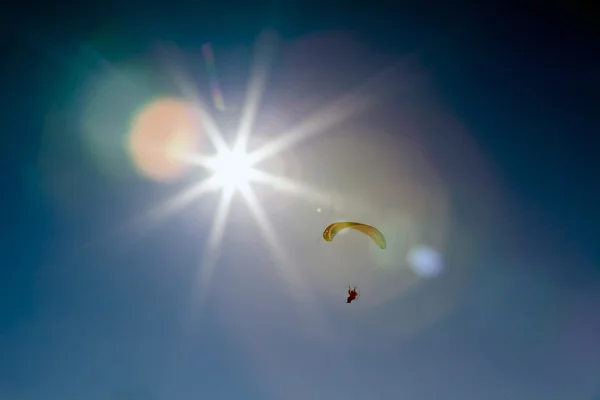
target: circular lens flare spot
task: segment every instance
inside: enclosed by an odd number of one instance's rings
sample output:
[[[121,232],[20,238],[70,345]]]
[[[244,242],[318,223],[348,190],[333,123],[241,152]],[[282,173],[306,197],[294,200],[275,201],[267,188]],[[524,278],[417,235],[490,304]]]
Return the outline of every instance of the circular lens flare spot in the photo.
[[[430,247],[426,246],[417,246],[408,253],[407,260],[410,266],[417,275],[424,277],[433,277],[439,275],[442,271],[443,267],[443,263],[441,255],[437,251]]]
[[[177,178],[185,171],[187,164],[184,160],[186,154],[196,151],[201,126],[198,114],[193,106],[186,101],[170,98],[164,98],[155,101],[144,107],[134,120],[129,140],[129,148],[133,162],[140,173],[149,178],[156,181],[169,181]]]

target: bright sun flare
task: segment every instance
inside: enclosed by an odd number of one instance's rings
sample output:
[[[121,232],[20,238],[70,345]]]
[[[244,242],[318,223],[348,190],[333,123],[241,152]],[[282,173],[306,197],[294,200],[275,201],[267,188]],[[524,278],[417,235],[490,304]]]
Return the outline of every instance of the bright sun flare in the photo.
[[[327,132],[330,127],[342,122],[347,118],[373,104],[373,99],[365,101],[363,85],[358,90],[321,109],[316,113],[296,126],[279,134],[280,135],[248,155],[246,146],[251,134],[264,89],[269,62],[272,54],[259,54],[258,64],[252,69],[246,101],[241,116],[235,145],[231,147],[226,143],[221,132],[214,119],[196,100],[195,94],[190,92],[185,78],[179,81],[183,93],[189,95],[202,120],[202,131],[210,141],[213,148],[217,150],[215,155],[211,157],[193,152],[178,155],[188,163],[206,168],[213,175],[191,186],[147,214],[152,219],[162,218],[184,207],[190,202],[218,189],[220,197],[203,253],[199,279],[201,286],[198,292],[204,299],[215,267],[219,257],[219,249],[226,230],[227,221],[234,196],[238,192],[247,205],[280,272],[289,283],[299,281],[272,224],[267,212],[253,191],[251,183],[255,182],[302,197],[308,201],[331,205],[335,199],[329,194],[325,194],[300,182],[295,182],[287,178],[271,174],[256,167],[261,162],[278,154],[315,135]],[[261,49],[272,49],[276,46],[259,44]],[[194,120],[189,124],[193,132],[197,131]],[[383,77],[390,77],[386,72]],[[316,212],[323,212],[320,208]]]
[[[242,150],[228,150],[221,150],[218,155],[208,162],[208,166],[214,173],[213,179],[218,186],[228,189],[240,189],[247,185],[251,180],[254,172],[253,163],[248,154]]]

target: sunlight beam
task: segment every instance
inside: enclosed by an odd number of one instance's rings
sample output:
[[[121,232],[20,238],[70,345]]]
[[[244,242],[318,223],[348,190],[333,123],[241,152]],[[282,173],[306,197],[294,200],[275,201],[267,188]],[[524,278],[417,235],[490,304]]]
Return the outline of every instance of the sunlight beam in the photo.
[[[298,283],[297,276],[293,272],[293,267],[282,245],[277,238],[275,233],[276,231],[274,227],[271,223],[266,213],[249,185],[244,185],[240,190],[249,207],[250,210],[257,223],[262,234],[267,244],[268,249],[277,267],[282,273],[284,279],[289,283]]]
[[[211,115],[198,103],[201,115],[201,119],[206,133],[214,148],[218,152],[225,151],[229,147],[225,141],[222,134]]]
[[[198,154],[193,154],[189,153],[187,154],[178,156],[178,159],[193,165],[198,165],[206,169],[211,169],[212,158],[210,157]]]
[[[295,127],[281,134],[275,139],[251,154],[253,162],[257,163],[311,137],[324,132],[350,117],[362,112],[393,94],[389,80],[398,74],[399,67],[406,63],[402,62],[391,66],[332,103],[322,108],[306,120]]]
[[[146,218],[153,219],[157,219],[164,218],[180,210],[194,200],[198,199],[208,192],[216,190],[218,186],[215,177],[210,177],[193,186],[173,197],[166,202],[158,205],[158,206],[146,213]]]
[[[255,170],[252,175],[252,181],[270,186],[277,190],[300,196],[307,200],[320,203],[328,203],[333,201],[333,196],[322,193],[316,189],[304,184],[260,170]]]
[[[180,210],[193,201],[201,197],[205,194],[216,189],[216,180],[211,177],[200,182],[172,197],[165,202],[157,205],[149,210],[143,212],[137,216],[124,223],[119,227],[115,228],[113,235],[118,234],[124,234],[135,230],[139,230],[144,228],[149,229],[150,225],[157,224],[160,220],[165,218]]]
[[[201,197],[205,194],[218,188],[216,180],[212,176],[170,198],[165,202],[159,204],[149,209],[143,211],[112,228],[107,233],[92,239],[77,250],[79,252],[89,251],[110,241],[116,241],[121,244],[126,239],[132,240],[132,235],[137,235],[136,239],[138,239],[151,228],[156,225],[163,219],[182,209],[192,201]]]
[[[267,31],[260,37],[255,50],[253,66],[250,76],[247,92],[246,100],[238,131],[238,135],[235,147],[245,151],[249,140],[254,123],[265,89],[270,64],[273,56],[275,45],[275,35]]]
[[[205,104],[194,90],[193,80],[189,78],[188,74],[181,70],[181,68],[177,68],[173,62],[169,62],[168,65],[176,85],[183,95],[186,98],[197,106],[202,125],[205,129],[205,132],[216,151],[221,151],[228,147],[222,135],[210,113],[208,113]],[[176,58],[174,52],[167,52],[170,59]]]
[[[209,285],[220,254],[221,246],[220,246],[225,230],[234,193],[233,189],[224,189],[218,207],[203,253],[203,258],[200,269],[199,290],[200,300],[198,304],[201,308],[208,295]]]

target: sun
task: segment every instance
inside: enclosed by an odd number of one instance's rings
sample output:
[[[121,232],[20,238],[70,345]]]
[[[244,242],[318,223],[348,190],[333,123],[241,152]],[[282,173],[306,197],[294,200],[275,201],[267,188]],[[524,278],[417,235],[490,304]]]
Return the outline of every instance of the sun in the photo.
[[[228,190],[235,189],[241,189],[247,186],[252,179],[256,171],[253,167],[254,163],[250,156],[241,148],[236,148],[232,149],[222,149],[212,158],[206,161],[206,166],[214,173],[213,182],[218,186]]]

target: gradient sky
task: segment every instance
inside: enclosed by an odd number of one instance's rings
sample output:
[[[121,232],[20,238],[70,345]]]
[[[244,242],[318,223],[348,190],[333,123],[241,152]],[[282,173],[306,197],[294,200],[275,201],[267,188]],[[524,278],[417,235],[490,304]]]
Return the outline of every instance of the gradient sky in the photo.
[[[300,13],[274,6],[263,11],[229,13],[190,8],[176,12],[152,7],[91,13],[72,9],[62,17],[16,13],[21,28],[9,32],[3,68],[4,106],[2,220],[0,251],[0,400],[137,399],[399,399],[592,399],[600,393],[600,298],[598,230],[597,131],[598,60],[592,42],[593,25],[575,10],[497,11],[485,14],[464,9],[436,15],[349,10],[344,13]],[[266,86],[249,146],[264,144],[296,125],[317,120],[318,133],[264,162],[265,169],[320,189],[341,194],[333,201],[311,200],[256,185],[256,194],[274,228],[285,262],[274,260],[243,199],[235,197],[209,290],[199,295],[197,280],[219,195],[210,193],[157,223],[116,231],[126,221],[165,201],[200,178],[194,170],[177,182],[158,184],[136,174],[118,136],[131,112],[153,96],[183,96],[178,80],[185,72],[189,89],[207,97],[210,93],[200,46],[212,42],[226,110],[208,109],[224,132],[234,131],[242,111],[256,44],[267,27],[276,39]],[[365,220],[380,227],[389,240],[383,253],[357,235],[340,236],[332,243],[317,242],[329,219]],[[406,264],[406,253],[419,243],[437,247],[446,262],[443,274],[432,279],[417,276]],[[343,298],[348,283],[361,287],[361,299],[348,307]],[[326,122],[333,114],[340,118],[336,124]]]

